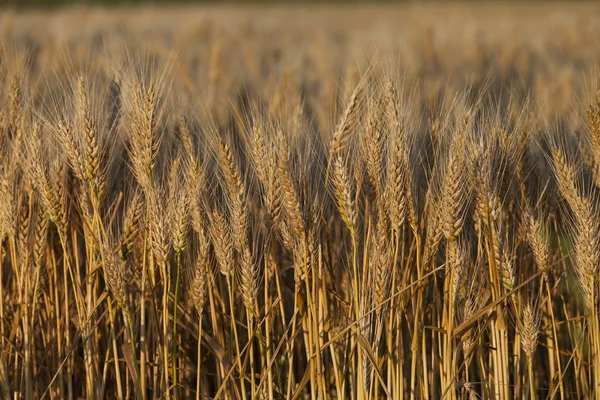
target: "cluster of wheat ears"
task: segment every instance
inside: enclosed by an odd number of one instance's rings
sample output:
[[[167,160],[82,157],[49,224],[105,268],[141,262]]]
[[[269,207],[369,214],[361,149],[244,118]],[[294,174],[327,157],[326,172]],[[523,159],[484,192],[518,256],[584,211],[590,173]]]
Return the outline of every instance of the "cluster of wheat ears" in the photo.
[[[106,398],[359,399],[419,399],[600,398],[600,100],[593,85],[576,86],[573,71],[592,71],[592,56],[571,46],[569,39],[537,46],[521,43],[505,51],[493,38],[474,49],[445,54],[434,34],[415,35],[410,51],[387,65],[381,53],[359,67],[353,54],[328,59],[328,52],[342,52],[361,39],[329,31],[313,39],[271,35],[285,30],[252,25],[226,29],[223,22],[207,22],[175,35],[162,34],[150,56],[135,56],[136,30],[118,26],[81,39],[89,48],[83,57],[76,41],[69,44],[70,58],[43,41],[45,36],[12,28],[0,67],[0,391],[3,398],[100,399]],[[118,28],[127,37],[128,49],[109,54],[95,47]],[[448,78],[452,62],[474,73],[470,84],[460,76]],[[174,61],[164,51],[172,42],[186,49]],[[275,74],[287,62],[305,67]],[[306,38],[310,28],[288,28]],[[548,80],[562,78],[550,91]],[[540,25],[547,36],[553,25]]]

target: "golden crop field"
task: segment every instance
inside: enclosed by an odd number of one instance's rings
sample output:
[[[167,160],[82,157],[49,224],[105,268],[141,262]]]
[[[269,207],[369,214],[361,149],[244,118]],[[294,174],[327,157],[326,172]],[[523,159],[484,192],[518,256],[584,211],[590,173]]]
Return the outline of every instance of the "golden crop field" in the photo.
[[[467,3],[349,6],[184,6],[0,11],[0,397],[8,399],[470,399],[600,399],[600,6],[593,3]]]

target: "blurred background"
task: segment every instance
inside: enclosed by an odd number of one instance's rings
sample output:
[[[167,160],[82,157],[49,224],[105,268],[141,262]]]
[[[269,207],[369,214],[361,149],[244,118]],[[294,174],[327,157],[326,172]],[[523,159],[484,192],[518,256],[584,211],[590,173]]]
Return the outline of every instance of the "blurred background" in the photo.
[[[26,7],[49,7],[79,5],[119,5],[142,4],[158,4],[165,5],[177,3],[182,4],[299,4],[308,4],[312,5],[317,4],[359,4],[390,3],[419,3],[432,2],[425,0],[0,0],[0,6],[4,6],[21,8]],[[460,2],[484,3],[484,1],[468,0],[464,0]],[[512,0],[513,1],[499,1],[503,3],[525,3]],[[437,0],[436,3],[450,3],[453,1]],[[526,2],[540,3],[545,0],[530,0]],[[584,0],[584,2],[595,2],[591,0]],[[572,1],[564,1],[564,3],[572,3]]]
[[[21,8],[24,7],[52,7],[70,5],[98,5],[141,4],[162,4],[164,5],[176,3],[191,4],[225,4],[236,3],[247,4],[258,3],[281,4],[317,4],[322,3],[333,4],[331,3],[342,4],[391,3],[399,1],[387,0],[380,0],[376,1],[364,0],[329,0],[325,1],[321,0],[0,0],[0,5],[4,6]],[[402,2],[416,2],[403,0]]]

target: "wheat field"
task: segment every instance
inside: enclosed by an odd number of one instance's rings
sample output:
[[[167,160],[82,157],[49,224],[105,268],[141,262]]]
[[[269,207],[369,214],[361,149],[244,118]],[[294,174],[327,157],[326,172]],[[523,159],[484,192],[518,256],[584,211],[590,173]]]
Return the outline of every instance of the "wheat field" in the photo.
[[[245,6],[78,8],[0,12],[0,397],[8,399],[503,399],[600,398],[600,4],[542,3],[474,3],[288,7]]]

